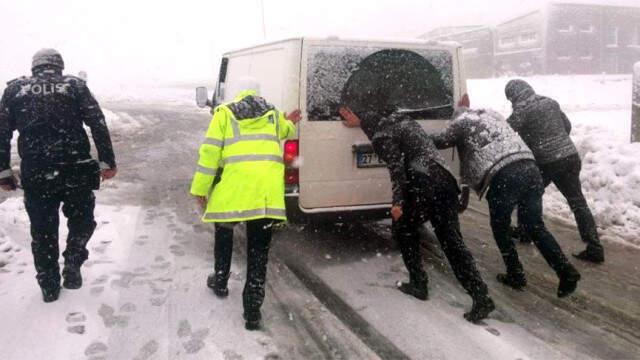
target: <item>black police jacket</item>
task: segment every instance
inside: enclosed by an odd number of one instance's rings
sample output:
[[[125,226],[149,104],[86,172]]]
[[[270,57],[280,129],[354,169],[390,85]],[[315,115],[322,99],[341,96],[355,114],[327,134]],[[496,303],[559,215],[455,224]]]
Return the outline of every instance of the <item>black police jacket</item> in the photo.
[[[0,178],[11,176],[10,161],[11,140],[14,130],[19,131],[18,146],[19,154],[22,160],[21,167],[23,182],[29,181],[31,177],[43,177],[43,172],[51,172],[54,168],[75,166],[74,173],[83,172],[85,168],[92,173],[97,171],[92,167],[86,165],[91,163],[90,143],[83,124],[90,128],[102,167],[115,168],[116,164],[109,132],[102,111],[83,80],[76,77],[63,75],[58,71],[52,70],[36,71],[32,77],[22,77],[9,82],[0,101]]]

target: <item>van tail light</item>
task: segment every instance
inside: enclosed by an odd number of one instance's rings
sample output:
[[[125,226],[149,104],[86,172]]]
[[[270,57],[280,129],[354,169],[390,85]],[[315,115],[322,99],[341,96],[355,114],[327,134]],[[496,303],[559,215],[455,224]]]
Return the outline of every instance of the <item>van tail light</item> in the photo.
[[[283,159],[285,163],[285,165],[290,166],[292,166],[299,154],[299,144],[298,140],[289,140],[285,142],[284,146],[284,150]]]
[[[295,185],[299,184],[299,170],[293,166],[299,155],[299,140],[289,140],[284,143],[283,159],[286,166],[285,173],[285,184],[290,185]]]
[[[458,103],[458,107],[470,107],[470,100],[469,95],[465,93],[461,98]]]

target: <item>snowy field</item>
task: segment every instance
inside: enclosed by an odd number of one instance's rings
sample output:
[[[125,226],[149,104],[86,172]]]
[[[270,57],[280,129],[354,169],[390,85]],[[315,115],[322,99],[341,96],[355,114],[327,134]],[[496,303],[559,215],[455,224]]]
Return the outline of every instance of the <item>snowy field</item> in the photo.
[[[581,178],[585,195],[599,227],[599,232],[603,240],[619,242],[631,246],[640,247],[640,149],[640,143],[630,144],[632,76],[628,75],[611,76],[592,75],[588,76],[540,76],[525,78],[539,94],[551,97],[557,100],[573,124],[572,137],[580,153],[583,163]],[[504,96],[504,87],[510,78],[468,80],[468,87],[473,107],[492,107],[507,117],[511,112],[511,106]],[[575,226],[574,218],[564,198],[552,184],[544,197],[545,215],[559,221]]]

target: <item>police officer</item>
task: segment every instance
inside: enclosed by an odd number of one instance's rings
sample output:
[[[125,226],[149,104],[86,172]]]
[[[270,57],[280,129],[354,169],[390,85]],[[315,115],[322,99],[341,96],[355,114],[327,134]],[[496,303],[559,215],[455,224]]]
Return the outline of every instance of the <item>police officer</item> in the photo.
[[[32,77],[22,77],[9,82],[0,101],[0,187],[6,191],[16,190],[17,181],[10,166],[11,140],[14,130],[19,132],[18,149],[21,160],[21,179],[24,190],[25,206],[31,222],[32,248],[37,279],[45,302],[53,302],[59,297],[61,279],[58,261],[59,255],[58,243],[59,209],[61,202],[63,213],[68,220],[69,233],[64,253],[63,286],[68,289],[78,289],[82,286],[81,266],[88,257],[87,244],[95,229],[94,213],[95,201],[93,191],[99,188],[100,178],[109,179],[116,175],[117,169],[109,133],[102,111],[83,80],[72,76],[63,75],[64,63],[60,54],[54,49],[42,49],[33,56]],[[90,156],[90,142],[82,125],[88,125],[98,151],[99,163]]]
[[[259,96],[259,85],[253,78],[240,79],[240,91],[233,102],[216,107],[204,141],[200,148],[198,166],[192,182],[191,193],[205,209],[202,221],[215,223],[214,272],[207,278],[207,284],[219,298],[227,297],[229,291],[227,285],[230,273],[233,242],[233,227],[240,222],[246,222],[247,234],[247,277],[243,293],[244,316],[247,330],[260,329],[261,315],[260,309],[264,300],[268,255],[272,234],[272,227],[275,222],[286,220],[284,197],[284,167],[280,140],[295,135],[295,125],[300,119],[300,111],[296,110],[288,116],[280,112],[263,98]]]

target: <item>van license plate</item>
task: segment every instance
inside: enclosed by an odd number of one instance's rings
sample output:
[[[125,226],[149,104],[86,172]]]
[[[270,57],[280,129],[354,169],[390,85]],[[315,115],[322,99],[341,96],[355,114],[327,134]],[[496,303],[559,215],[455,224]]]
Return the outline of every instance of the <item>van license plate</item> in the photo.
[[[357,163],[357,168],[370,168],[383,167],[387,165],[381,160],[379,158],[375,153],[356,153]]]

